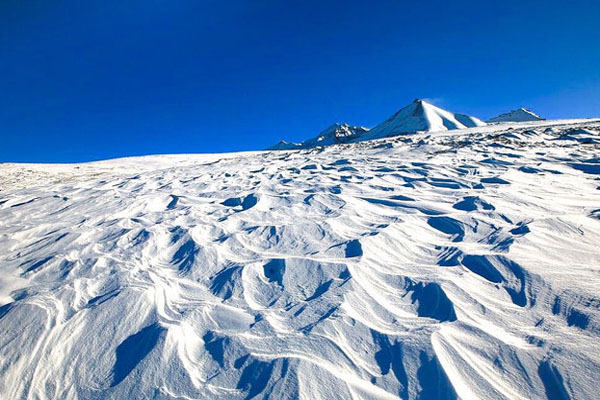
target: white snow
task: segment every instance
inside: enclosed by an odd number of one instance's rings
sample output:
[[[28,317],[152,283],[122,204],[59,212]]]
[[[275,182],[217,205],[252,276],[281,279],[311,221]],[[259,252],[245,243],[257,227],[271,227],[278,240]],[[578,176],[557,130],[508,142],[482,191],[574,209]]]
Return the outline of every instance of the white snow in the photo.
[[[531,111],[525,108],[519,108],[490,119],[486,122],[490,123],[513,122],[517,122],[536,121],[543,120],[545,119]]]
[[[502,124],[443,131],[466,121],[422,103],[411,112],[390,118],[378,132],[398,133],[402,123],[430,132],[302,150],[200,155],[158,155],[70,165],[0,164],[0,399],[247,399],[254,398],[291,399],[597,399],[600,376],[600,133],[600,120],[545,121]],[[420,116],[410,117],[421,106]]]

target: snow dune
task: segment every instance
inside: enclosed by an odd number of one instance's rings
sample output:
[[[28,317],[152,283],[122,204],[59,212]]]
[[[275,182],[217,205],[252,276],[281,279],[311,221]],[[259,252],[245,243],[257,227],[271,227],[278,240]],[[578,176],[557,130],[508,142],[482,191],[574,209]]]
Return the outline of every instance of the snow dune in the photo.
[[[259,399],[596,399],[600,380],[600,206],[599,120],[517,123],[412,135],[305,150],[209,155],[150,156],[73,165],[0,165],[0,399],[75,399]]]

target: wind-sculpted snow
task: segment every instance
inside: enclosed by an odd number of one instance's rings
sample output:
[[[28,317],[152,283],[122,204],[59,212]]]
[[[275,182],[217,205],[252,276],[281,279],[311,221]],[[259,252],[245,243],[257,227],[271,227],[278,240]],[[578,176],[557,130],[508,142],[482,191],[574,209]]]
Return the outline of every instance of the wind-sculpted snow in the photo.
[[[600,229],[599,121],[544,121],[402,136],[383,140],[305,150],[211,155],[152,156],[74,165],[0,165],[0,398],[5,399],[351,399],[596,399],[600,388]]]

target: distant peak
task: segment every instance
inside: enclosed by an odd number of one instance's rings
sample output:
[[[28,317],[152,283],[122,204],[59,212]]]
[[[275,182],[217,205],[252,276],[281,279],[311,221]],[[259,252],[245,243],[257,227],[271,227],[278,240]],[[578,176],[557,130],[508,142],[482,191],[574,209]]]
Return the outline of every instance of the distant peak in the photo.
[[[545,119],[540,116],[527,108],[522,107],[515,110],[511,110],[510,112],[502,114],[496,117],[489,119],[488,122],[514,122],[535,121]]]
[[[456,114],[438,107],[429,103],[425,100],[416,98],[412,103],[401,109],[382,123],[373,128],[364,136],[360,139],[374,139],[421,131],[442,131],[454,129],[461,129],[479,126],[485,126],[484,122],[476,118],[462,114]]]
[[[350,125],[346,123],[338,123],[336,122],[329,126],[320,133],[320,135],[321,135],[336,131],[343,129],[350,128]]]

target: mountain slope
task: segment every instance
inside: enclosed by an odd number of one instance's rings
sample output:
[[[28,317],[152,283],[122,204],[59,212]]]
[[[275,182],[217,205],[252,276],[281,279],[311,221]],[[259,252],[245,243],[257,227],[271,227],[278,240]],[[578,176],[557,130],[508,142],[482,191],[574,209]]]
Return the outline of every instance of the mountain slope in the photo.
[[[490,119],[486,122],[490,123],[511,122],[515,122],[538,121],[545,119],[525,108],[519,108]]]
[[[458,399],[596,399],[600,377],[600,203],[598,146],[600,120],[588,121],[549,121],[410,135],[311,150],[207,155],[148,156],[70,165],[0,164],[0,398],[5,399]]]

